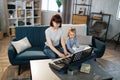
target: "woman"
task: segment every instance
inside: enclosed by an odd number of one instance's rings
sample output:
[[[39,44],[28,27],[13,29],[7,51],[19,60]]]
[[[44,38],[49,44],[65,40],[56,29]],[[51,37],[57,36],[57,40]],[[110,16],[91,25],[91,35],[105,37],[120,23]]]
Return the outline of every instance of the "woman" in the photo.
[[[50,23],[50,27],[48,29],[47,28],[45,32],[46,38],[46,40],[44,49],[44,53],[50,58],[55,58],[59,57],[63,58],[67,55],[69,54],[66,49],[64,38],[63,38],[61,26],[62,22],[61,16],[58,14],[56,14],[52,16]]]

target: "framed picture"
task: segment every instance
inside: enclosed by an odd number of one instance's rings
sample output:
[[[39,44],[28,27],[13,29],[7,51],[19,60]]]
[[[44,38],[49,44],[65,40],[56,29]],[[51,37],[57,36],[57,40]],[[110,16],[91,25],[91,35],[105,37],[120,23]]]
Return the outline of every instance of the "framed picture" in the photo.
[[[80,7],[78,14],[83,15],[85,15],[85,12],[86,8],[82,7]]]

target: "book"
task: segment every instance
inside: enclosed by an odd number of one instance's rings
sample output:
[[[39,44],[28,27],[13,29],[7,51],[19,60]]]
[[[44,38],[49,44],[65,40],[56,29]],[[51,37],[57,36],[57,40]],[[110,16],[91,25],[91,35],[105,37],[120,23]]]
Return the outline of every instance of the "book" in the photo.
[[[74,50],[75,52],[73,53],[76,53],[87,49],[92,48],[88,45],[79,45],[79,47]]]
[[[90,64],[82,63],[80,70],[80,72],[89,73],[90,73],[90,68],[91,68]]]

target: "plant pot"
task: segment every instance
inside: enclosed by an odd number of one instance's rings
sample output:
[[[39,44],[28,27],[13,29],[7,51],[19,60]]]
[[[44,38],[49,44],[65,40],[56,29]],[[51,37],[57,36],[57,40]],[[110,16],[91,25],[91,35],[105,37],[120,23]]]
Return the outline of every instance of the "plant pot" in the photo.
[[[60,7],[58,10],[58,13],[60,13]]]
[[[67,74],[71,76],[74,75],[74,71],[69,69],[68,69],[67,73],[69,73]]]
[[[4,32],[0,31],[0,39],[3,39],[3,33]]]

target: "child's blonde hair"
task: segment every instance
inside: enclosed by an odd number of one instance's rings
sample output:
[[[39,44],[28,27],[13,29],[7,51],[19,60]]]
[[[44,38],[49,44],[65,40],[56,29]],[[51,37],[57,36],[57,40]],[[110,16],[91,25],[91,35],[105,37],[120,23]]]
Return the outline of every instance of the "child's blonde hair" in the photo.
[[[68,31],[68,38],[69,36],[70,31],[71,32],[75,33],[75,38],[76,36],[76,29],[71,27]]]

